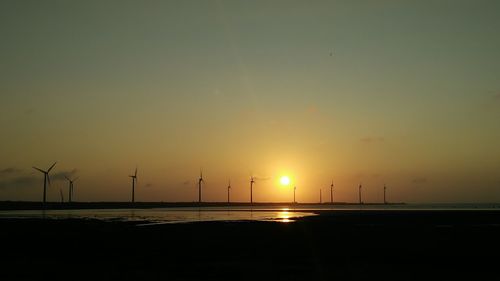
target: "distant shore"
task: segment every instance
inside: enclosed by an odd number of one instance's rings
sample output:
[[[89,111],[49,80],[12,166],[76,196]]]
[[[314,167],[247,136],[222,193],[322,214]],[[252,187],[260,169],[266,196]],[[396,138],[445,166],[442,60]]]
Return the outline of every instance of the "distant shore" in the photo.
[[[362,204],[345,202],[323,203],[297,203],[285,202],[259,203],[237,202],[228,203],[226,202],[204,202],[200,203],[196,202],[137,202],[133,203],[129,202],[74,202],[68,203],[52,202],[48,202],[44,204],[40,202],[22,201],[0,201],[0,210],[55,210],[78,209],[118,209],[141,208],[171,208],[194,207],[263,207],[267,206],[272,207],[303,207],[305,208],[313,206],[373,206],[396,205],[405,205],[405,203],[366,203]]]

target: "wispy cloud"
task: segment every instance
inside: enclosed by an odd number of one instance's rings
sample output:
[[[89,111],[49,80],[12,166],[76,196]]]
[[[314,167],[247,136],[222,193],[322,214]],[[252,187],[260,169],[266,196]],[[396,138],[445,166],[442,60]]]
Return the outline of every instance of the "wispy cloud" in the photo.
[[[0,175],[10,175],[18,173],[22,171],[23,170],[13,167],[10,167],[0,170]]]
[[[30,187],[38,183],[41,183],[41,180],[33,176],[20,176],[12,179],[1,181],[0,182],[0,189],[9,188],[23,188]]]
[[[418,178],[414,178],[412,181],[412,183],[417,184],[422,184],[427,183],[428,179],[427,181],[427,178],[421,177],[416,177]]]
[[[24,114],[29,115],[31,115],[35,113],[36,111],[36,109],[34,108],[29,108],[25,110],[24,113]]]
[[[23,171],[19,169],[10,167],[0,170],[0,174],[5,176],[9,179],[7,179],[0,181],[0,189],[7,188],[22,188],[31,187],[35,185],[43,183],[43,175],[41,174],[32,173],[31,175],[26,175],[26,173],[22,173]],[[56,173],[50,174],[51,181],[57,181],[66,180],[65,177],[71,178],[75,176],[78,170],[74,169],[72,170],[64,171],[60,171]]]
[[[77,169],[72,169],[74,170],[64,171],[60,171],[56,173],[50,175],[51,180],[66,180],[65,176],[66,177],[71,178],[75,176],[78,171]]]

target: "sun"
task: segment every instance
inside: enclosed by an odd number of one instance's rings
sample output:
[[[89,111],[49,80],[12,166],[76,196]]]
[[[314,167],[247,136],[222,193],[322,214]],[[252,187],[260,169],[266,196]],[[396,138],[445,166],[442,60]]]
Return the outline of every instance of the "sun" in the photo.
[[[286,186],[290,184],[290,178],[287,176],[283,176],[280,178],[280,182],[282,186],[283,185]]]

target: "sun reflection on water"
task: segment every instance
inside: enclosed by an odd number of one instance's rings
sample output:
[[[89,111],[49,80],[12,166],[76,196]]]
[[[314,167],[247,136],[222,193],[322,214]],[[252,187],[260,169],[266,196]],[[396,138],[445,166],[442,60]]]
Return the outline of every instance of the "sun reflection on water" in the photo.
[[[291,213],[290,213],[288,208],[284,208],[283,210],[279,212],[277,216],[277,220],[284,223],[293,222],[293,220],[291,218]]]

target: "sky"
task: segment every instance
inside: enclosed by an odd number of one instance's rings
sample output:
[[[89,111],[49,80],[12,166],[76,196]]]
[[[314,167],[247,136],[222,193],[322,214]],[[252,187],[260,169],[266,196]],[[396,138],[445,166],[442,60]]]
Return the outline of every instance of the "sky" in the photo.
[[[226,185],[230,178],[232,201],[249,201],[250,175],[255,177],[254,202],[287,202],[293,200],[293,186],[297,186],[297,202],[318,202],[320,188],[325,198],[333,179],[335,201],[356,202],[359,183],[363,185],[363,202],[381,202],[385,183],[388,201],[418,203],[445,202],[500,202],[500,1],[258,1],[0,1],[0,200],[42,200],[43,175],[30,167],[46,169],[56,161],[48,191],[48,201],[59,201],[59,190],[68,191],[64,176],[79,177],[75,185],[75,201],[129,201],[131,196],[131,174],[138,168],[137,201],[194,201],[198,199],[197,181],[201,168],[206,184],[203,190],[203,201],[226,201]],[[287,174],[293,182],[288,186],[281,186],[278,179]]]

